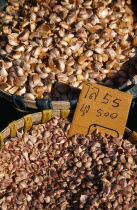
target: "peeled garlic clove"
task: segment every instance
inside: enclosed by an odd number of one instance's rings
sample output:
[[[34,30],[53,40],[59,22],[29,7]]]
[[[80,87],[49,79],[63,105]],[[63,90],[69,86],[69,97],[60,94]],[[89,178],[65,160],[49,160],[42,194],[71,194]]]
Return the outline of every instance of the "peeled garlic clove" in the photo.
[[[22,45],[18,46],[17,46],[15,50],[15,51],[20,52],[24,52],[25,51],[25,47]]]
[[[11,32],[11,31],[7,26],[3,26],[3,33],[6,34],[10,34]]]
[[[31,65],[30,64],[25,62],[22,67],[25,71],[30,72]]]
[[[79,74],[78,76],[77,74],[77,80],[80,81],[84,81],[85,79],[83,75]]]
[[[102,74],[107,74],[111,71],[110,70],[102,68],[99,70]]]
[[[91,33],[95,33],[99,31],[99,30],[103,28],[101,25],[95,25],[93,26],[89,23],[87,23],[85,27],[86,27],[87,30]]]
[[[128,156],[128,163],[133,164],[135,163],[133,157],[132,156]]]
[[[5,89],[3,90],[8,91],[11,87],[12,86],[7,83],[3,82],[0,83],[0,88]]]
[[[87,71],[83,73],[83,75],[86,81],[89,77],[89,73]]]
[[[106,69],[112,69],[114,65],[115,62],[113,61],[108,61],[106,64]]]
[[[40,73],[42,74],[39,74],[41,79],[44,79],[48,77],[48,74],[44,73]]]
[[[34,74],[32,77],[31,85],[34,87],[38,85],[39,84],[41,80],[40,81],[40,76],[38,74]]]
[[[77,80],[75,76],[74,75],[70,75],[69,78],[69,82],[71,82],[71,83]]]
[[[28,40],[30,32],[27,30],[25,31],[24,31],[21,33],[20,33],[19,37],[18,37],[20,41],[24,42]]]
[[[45,13],[45,10],[39,10],[37,13],[38,16],[43,17]]]
[[[123,60],[125,59],[125,56],[121,54],[116,54],[116,59]]]
[[[87,13],[82,13],[84,14],[79,14],[78,17],[82,19],[83,20],[84,20],[88,19],[90,15]]]
[[[43,24],[38,28],[37,29],[38,33],[39,32],[41,36],[44,36],[45,32],[49,32],[51,28],[49,27],[51,26],[45,23]]]
[[[30,15],[30,19],[31,21],[35,21],[37,17],[36,13],[32,12]]]
[[[84,54],[84,56],[89,57],[91,57],[93,55],[93,51],[91,50],[87,50]]]
[[[12,57],[16,60],[16,59],[20,59],[21,57],[21,53],[20,52],[16,52],[15,55],[14,53]]]
[[[12,22],[13,17],[10,15],[6,15],[1,19],[2,23],[3,24],[7,24],[11,22]]]
[[[103,54],[102,57],[103,62],[109,61],[108,60],[108,55],[107,54]]]
[[[30,57],[30,53],[25,53],[23,56],[23,57],[25,61],[29,61]]]
[[[0,54],[1,56],[5,56],[7,54],[5,50],[1,49],[0,50]]]
[[[36,28],[36,23],[34,22],[35,23],[31,23],[30,26],[30,31],[33,32]]]
[[[3,66],[0,70],[0,76],[5,77],[9,76],[8,75],[8,74],[5,68]]]
[[[33,94],[31,93],[25,93],[24,96],[24,98],[31,100],[35,100],[35,98]]]
[[[102,54],[104,50],[103,48],[98,48],[100,47],[92,49],[97,53],[100,54]]]
[[[18,77],[20,77],[24,76],[24,71],[21,67],[17,66],[15,69],[15,71]]]
[[[12,61],[13,65],[18,66],[20,66],[22,64],[22,60],[20,59],[16,60],[14,60]]]
[[[8,68],[12,67],[12,62],[8,61],[4,61],[3,64],[5,69],[10,69]]]
[[[51,93],[52,88],[52,84],[49,84],[47,87],[47,88],[46,92],[49,93]]]
[[[96,62],[95,65],[95,70],[98,71],[100,70],[103,65],[104,64],[100,62]]]
[[[16,94],[21,96],[22,95],[26,93],[26,88],[24,87],[22,88],[16,92]]]
[[[80,83],[79,81],[74,81],[72,84],[73,87],[78,87]]]
[[[102,62],[102,55],[98,54],[94,54],[93,57],[95,60],[95,61],[100,62]]]
[[[134,37],[132,41],[132,46],[135,47],[137,46],[137,37]]]
[[[13,87],[9,90],[7,91],[11,94],[13,94],[20,88],[16,86],[15,86]]]
[[[42,86],[42,87],[37,88],[36,92],[42,94],[45,92],[46,92],[47,88],[46,86]]]
[[[9,44],[7,44],[5,48],[5,49],[8,54],[12,52],[13,48],[13,46]]]
[[[53,57],[60,57],[60,53],[58,49],[56,48],[55,48],[50,51],[50,55]]]
[[[70,48],[67,46],[64,47],[64,52],[69,56],[71,56],[72,52]]]
[[[32,195],[31,197],[29,194],[26,194],[26,198],[29,203],[32,199]]]
[[[5,175],[5,173],[1,173],[0,175],[0,179],[2,179]]]
[[[117,27],[118,27],[116,22],[112,22],[109,26],[109,28],[113,29],[117,29]]]
[[[63,72],[65,71],[65,61],[62,59],[57,59],[55,60],[56,66],[61,72]]]
[[[8,210],[8,204],[6,203],[2,203],[1,207],[2,207],[3,210]]]
[[[20,87],[20,86],[24,85],[26,78],[24,77],[15,77],[14,84],[15,82],[15,85]]]
[[[88,198],[88,196],[86,195],[81,195],[80,198],[81,203],[86,203],[86,202]]]
[[[70,14],[67,18],[67,22],[69,25],[73,23],[74,22],[75,22],[77,16],[75,15],[77,14]]]
[[[81,29],[77,32],[76,36],[80,38],[87,38],[87,34],[85,30],[81,30]]]
[[[127,17],[126,16],[126,20],[128,24],[132,25],[134,21],[133,14],[131,17],[131,15]]]
[[[92,15],[90,21],[92,25],[95,25],[99,23],[99,17],[98,19],[97,15],[93,15],[93,17]]]
[[[59,81],[66,82],[68,81],[68,78],[66,74],[58,74],[57,76]]]
[[[103,18],[103,19],[107,17],[108,13],[108,8],[100,7],[97,9],[97,14],[99,18]]]
[[[51,43],[52,44],[53,37],[52,39],[52,37],[48,37],[48,38],[44,40],[44,47],[48,47]]]
[[[108,55],[111,60],[113,60],[115,58],[116,54],[116,52],[111,48],[109,49],[105,49],[106,54]]]
[[[27,148],[26,150],[25,148],[22,152],[23,157],[26,159],[27,162],[29,159]]]
[[[120,45],[122,49],[125,49],[129,47],[129,45],[128,41],[124,40],[121,40],[121,41]],[[134,47],[133,43],[132,44]]]
[[[69,76],[73,74],[74,70],[72,67],[68,66],[65,68],[65,72],[67,73],[67,76]]]
[[[18,33],[13,33],[9,35],[8,36],[8,41],[10,45],[14,46],[18,46],[19,42],[17,38],[18,38]]]
[[[48,196],[47,195],[44,199],[46,203],[50,203],[50,197]]]
[[[42,49],[41,47],[35,47],[32,53],[33,56],[38,56],[40,53]]]
[[[87,59],[87,57],[85,56],[80,56],[78,60],[79,65],[80,64],[83,64]]]
[[[33,64],[32,65],[38,62],[38,59],[33,57],[30,57],[29,64]]]
[[[120,162],[122,163],[126,163],[127,162],[124,154],[122,154],[119,158]]]

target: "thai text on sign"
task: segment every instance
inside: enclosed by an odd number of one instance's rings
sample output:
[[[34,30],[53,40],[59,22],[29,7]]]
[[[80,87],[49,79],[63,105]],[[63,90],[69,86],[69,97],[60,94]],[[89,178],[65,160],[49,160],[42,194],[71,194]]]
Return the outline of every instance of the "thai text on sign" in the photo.
[[[69,134],[69,136],[71,136],[78,133],[85,134],[91,134],[97,128],[100,132],[110,134],[110,135],[118,137],[123,135],[125,128],[128,115],[132,99],[132,95],[129,94],[124,92],[119,91],[115,89],[110,88],[96,84],[92,84],[88,82],[87,81],[84,85],[80,95],[72,123]]]

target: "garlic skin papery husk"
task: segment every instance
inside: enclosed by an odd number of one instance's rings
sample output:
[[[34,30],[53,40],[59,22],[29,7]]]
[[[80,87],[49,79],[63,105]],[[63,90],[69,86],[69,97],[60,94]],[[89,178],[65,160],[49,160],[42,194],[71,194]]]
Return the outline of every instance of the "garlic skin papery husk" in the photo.
[[[90,135],[84,135],[78,134],[70,138],[67,138],[68,132],[70,128],[70,122],[67,120],[63,120],[56,117],[45,124],[33,125],[32,129],[28,132],[21,131],[17,132],[17,136],[11,138],[5,142],[4,146],[0,152],[0,210],[19,209],[29,210],[38,209],[44,210],[55,209],[77,209],[94,209],[92,210],[100,209],[104,210],[109,209],[116,209],[127,210],[136,208],[137,202],[137,151],[136,147],[126,140],[105,135],[97,132]]]
[[[45,0],[47,1],[37,0],[32,1],[24,0],[14,1],[8,0],[8,5],[5,11],[0,12],[0,60],[3,62],[8,74],[7,76],[1,76],[1,81],[12,87],[15,86],[19,87],[14,89],[15,93],[23,96],[33,94],[31,98],[38,99],[69,100],[77,98],[79,93],[73,89],[81,89],[85,80],[94,83],[103,81],[104,85],[114,88],[120,85],[133,76],[137,72],[135,58],[135,48],[137,45],[137,26],[135,14],[133,14],[133,8],[130,0],[108,0],[110,1],[102,0]],[[25,87],[26,92],[20,90]],[[10,88],[4,90],[11,92]]]

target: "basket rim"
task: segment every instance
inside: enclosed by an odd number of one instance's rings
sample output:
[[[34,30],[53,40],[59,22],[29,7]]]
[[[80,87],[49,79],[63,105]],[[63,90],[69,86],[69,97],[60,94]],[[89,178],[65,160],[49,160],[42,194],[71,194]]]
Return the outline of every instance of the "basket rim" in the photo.
[[[17,132],[18,131],[23,128],[24,131],[28,131],[31,129],[32,125],[38,124],[42,124],[47,122],[51,120],[53,116],[54,117],[59,117],[63,119],[71,117],[72,120],[72,115],[74,114],[74,110],[67,109],[63,110],[54,110],[48,109],[50,110],[43,110],[43,111],[30,114],[28,114],[21,118],[8,124],[0,133],[0,149],[3,147],[4,143],[7,138],[16,136]],[[131,143],[136,144],[136,142],[135,138],[137,138],[137,133],[134,131],[133,131],[126,127],[124,135],[126,135],[126,139],[128,139]]]
[[[30,130],[32,126],[33,125],[38,124],[42,124],[47,122],[53,118],[51,117],[55,117],[55,116],[59,117],[63,119],[71,117],[72,114],[73,116],[74,110],[71,110],[67,109],[65,110],[43,110],[43,111],[30,114],[26,115],[23,117],[15,121],[13,121],[6,126],[0,133],[0,150],[3,146],[4,142],[7,138],[16,136],[17,132],[18,131],[23,128],[26,131]],[[125,134],[127,139],[131,136],[133,132],[128,128],[126,126],[125,130]]]
[[[19,119],[8,124],[8,126],[3,129],[0,133],[0,147],[1,149],[4,143],[4,142],[7,138],[16,136],[17,132],[18,131],[23,128],[24,131],[27,131],[31,129],[32,125],[38,124],[42,124],[47,122],[53,118],[51,117],[59,117],[63,119],[68,118],[73,114],[73,112],[75,111],[66,109],[67,110],[43,110],[43,111],[30,114],[26,115],[23,117]]]
[[[22,96],[18,96],[17,94],[12,94],[7,92],[1,88],[0,89],[0,96],[14,104],[16,106],[16,105],[13,100],[13,96],[17,96],[22,99],[25,106],[27,108],[36,110],[39,109],[38,104],[37,106],[37,101],[40,101],[42,103],[44,101],[46,101],[50,103],[51,104],[47,104],[48,109],[58,110],[65,109],[71,109],[72,105],[76,105],[77,101],[76,99],[72,100],[68,101],[70,100],[62,101],[54,101],[46,99],[39,99],[31,100],[27,99]],[[18,107],[15,107],[21,110],[23,110]],[[42,109],[41,109],[39,110],[44,110]]]

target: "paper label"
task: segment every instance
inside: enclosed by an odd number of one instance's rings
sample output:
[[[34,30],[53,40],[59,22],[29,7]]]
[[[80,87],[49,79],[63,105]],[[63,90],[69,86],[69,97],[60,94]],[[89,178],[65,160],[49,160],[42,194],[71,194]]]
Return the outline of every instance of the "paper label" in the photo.
[[[123,136],[129,111],[132,99],[132,95],[128,93],[122,92],[118,90],[110,88],[96,84],[92,84],[88,82],[87,81],[84,85],[80,95],[79,99],[73,119],[71,127],[69,132],[69,136],[71,136],[78,133],[83,134],[91,134],[97,128],[99,132],[108,134],[116,137]]]

